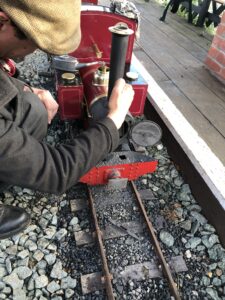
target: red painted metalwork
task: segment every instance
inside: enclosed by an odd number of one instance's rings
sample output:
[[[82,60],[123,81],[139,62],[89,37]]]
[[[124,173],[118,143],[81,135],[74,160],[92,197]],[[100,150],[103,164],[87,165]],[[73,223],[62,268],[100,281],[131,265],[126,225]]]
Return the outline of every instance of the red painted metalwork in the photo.
[[[80,72],[80,73],[84,87],[85,98],[86,102],[88,105],[89,106],[97,99],[107,96],[108,85],[96,85],[93,83],[94,79],[94,74],[96,70],[100,67],[100,63],[99,65],[95,65],[91,67],[86,67],[81,69]]]
[[[113,13],[107,8],[95,5],[83,5],[81,13],[81,27],[82,37],[80,45],[76,51],[69,54],[75,57],[81,62],[103,61],[108,67],[110,63],[110,56],[112,35],[108,28],[120,22],[126,23],[130,29],[136,31],[137,27],[137,21],[118,14]],[[85,95],[85,101],[90,105],[95,101],[104,95],[107,95],[108,86],[99,86],[93,85],[93,78],[95,70],[100,66],[95,65],[90,67],[84,68],[79,70],[82,82],[82,84],[80,85],[65,86],[59,79],[58,74],[56,77],[56,84],[57,96],[59,104],[60,117],[62,120],[73,119],[83,119],[82,104]],[[147,93],[147,83],[140,76],[137,80],[130,82],[132,85],[135,92],[134,99],[129,112],[134,116],[138,116],[143,114]],[[131,64],[131,60],[135,35],[129,36],[128,47],[126,57],[126,71],[129,71],[134,68]]]
[[[136,31],[137,27],[137,22],[124,16],[110,12],[109,9],[98,6],[87,6],[89,7],[82,6],[81,17],[81,30],[82,38],[79,47],[73,52],[69,55],[76,57],[81,62],[87,62],[99,60],[100,61],[110,62],[111,42],[112,35],[108,28],[120,22],[126,23],[130,29]],[[126,59],[126,63],[130,64],[132,55],[135,36],[131,35],[129,38]],[[98,10],[102,8],[102,11]]]
[[[96,65],[90,67],[84,68],[80,70],[80,74],[82,81],[82,85],[74,86],[65,86],[57,79],[56,87],[58,100],[60,109],[60,117],[62,120],[71,119],[82,119],[83,115],[82,108],[83,97],[85,93],[85,99],[88,105],[91,105],[95,100],[107,95],[107,86],[99,86],[93,85],[93,81],[94,73],[100,65]],[[134,116],[138,116],[143,114],[144,107],[147,95],[147,91],[148,85],[139,74],[139,78],[131,83],[135,92],[134,99],[130,109],[130,113]],[[130,69],[134,70],[133,65]]]
[[[5,59],[1,59],[0,62],[0,69],[2,69],[2,70],[7,72],[9,76],[14,76],[16,72],[16,66],[15,62],[11,59],[7,59],[9,58]]]
[[[133,116],[138,116],[142,115],[144,111],[144,107],[147,95],[147,89],[148,87],[146,83],[138,84],[139,83],[135,84],[136,83],[132,84],[133,88],[135,92],[134,99],[130,108],[130,111]]]
[[[89,185],[98,185],[107,184],[109,179],[110,179],[110,174],[113,174],[114,170],[116,170],[120,173],[120,177],[118,178],[126,178],[129,180],[135,180],[141,176],[147,173],[151,173],[155,171],[157,166],[157,161],[152,161],[148,162],[138,162],[127,164],[116,165],[110,166],[105,166],[95,167],[93,168],[79,180],[80,182],[85,183]]]
[[[65,86],[57,77],[56,79],[56,83],[57,97],[59,105],[59,111],[61,120],[80,119],[84,118],[83,117],[83,101],[84,95],[83,86],[82,84],[78,85]]]
[[[98,4],[98,0],[86,0],[81,2],[84,4],[92,4],[97,5]]]
[[[83,102],[83,86],[74,86],[76,87],[70,86],[72,87],[59,86],[58,91],[58,100],[61,120],[78,119],[82,119],[83,115],[83,110],[82,106]]]

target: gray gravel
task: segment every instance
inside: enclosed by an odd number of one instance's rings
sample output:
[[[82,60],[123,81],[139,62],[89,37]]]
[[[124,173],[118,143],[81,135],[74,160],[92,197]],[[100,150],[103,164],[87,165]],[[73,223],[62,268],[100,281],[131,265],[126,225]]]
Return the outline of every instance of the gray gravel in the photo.
[[[65,299],[105,299],[105,294],[100,291],[87,296],[82,296],[80,281],[80,275],[99,270],[100,260],[95,246],[77,247],[74,240],[73,231],[90,230],[89,215],[87,211],[83,211],[76,215],[71,214],[69,200],[77,197],[85,198],[86,194],[81,185],[77,185],[66,193],[60,196],[39,193],[31,190],[14,187],[0,194],[0,203],[15,205],[25,208],[32,216],[32,224],[23,232],[10,239],[0,241],[0,299],[26,299],[39,300],[52,299],[56,300]],[[145,204],[154,225],[159,228],[157,234],[164,252],[168,258],[182,253],[189,271],[177,275],[176,280],[182,295],[182,299],[225,299],[225,250],[221,245],[216,231],[202,214],[202,209],[195,200],[188,185],[183,179],[175,167],[163,145],[149,149],[147,153],[159,160],[159,166],[156,173],[146,175],[137,182],[138,187],[143,189],[150,188],[155,198]],[[114,269],[119,265],[122,271],[125,266],[151,258],[152,253],[152,246],[142,238],[141,243],[128,236],[115,242],[107,241],[106,246],[110,259],[110,266]],[[145,282],[130,280],[126,282],[114,279],[113,283],[117,299],[172,299],[165,291],[166,284],[165,279],[150,279]],[[24,63],[20,63],[21,77],[32,85],[39,87],[51,86],[51,79],[38,76],[38,71],[48,71],[47,57],[42,52],[38,51],[26,59]],[[49,130],[46,141],[54,145],[60,142],[61,137],[65,138],[68,127],[56,118]],[[136,212],[138,207],[132,206],[129,210],[125,204],[107,208],[107,216],[128,219],[128,210]],[[163,216],[163,222],[159,223],[159,215]]]

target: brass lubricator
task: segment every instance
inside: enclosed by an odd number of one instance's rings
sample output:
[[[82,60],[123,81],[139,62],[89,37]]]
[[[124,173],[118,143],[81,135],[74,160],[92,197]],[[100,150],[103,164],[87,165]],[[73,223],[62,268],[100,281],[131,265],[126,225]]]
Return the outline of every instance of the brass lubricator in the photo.
[[[109,66],[108,68],[105,64],[101,66],[95,71],[93,80],[93,84],[95,85],[99,85],[103,86],[107,85],[108,87],[109,77]]]
[[[62,74],[61,77],[62,80],[64,85],[76,85],[78,82],[77,83],[78,79],[76,75],[76,74],[70,72],[66,72]]]

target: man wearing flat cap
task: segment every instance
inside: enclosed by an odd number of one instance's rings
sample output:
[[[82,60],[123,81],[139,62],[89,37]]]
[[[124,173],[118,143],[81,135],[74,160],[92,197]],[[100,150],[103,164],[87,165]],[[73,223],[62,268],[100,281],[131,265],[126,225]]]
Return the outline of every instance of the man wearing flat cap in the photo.
[[[58,105],[48,91],[36,89],[31,92],[21,81],[9,76],[10,71],[7,67],[10,63],[10,59],[21,58],[39,48],[48,53],[58,55],[70,53],[78,47],[80,39],[80,2],[76,0],[57,1],[53,0],[41,0],[37,1],[25,0],[0,0],[0,190],[9,185],[15,185],[45,192],[62,193],[76,183],[86,172],[117,147],[119,138],[118,131],[132,102],[134,92],[131,86],[126,84],[122,79],[117,81],[109,101],[109,112],[106,118],[98,122],[83,133],[70,144],[54,147],[41,142],[47,131],[47,125],[57,112]],[[0,205],[0,239],[6,238],[20,232],[29,224],[30,218],[26,212],[18,207]]]

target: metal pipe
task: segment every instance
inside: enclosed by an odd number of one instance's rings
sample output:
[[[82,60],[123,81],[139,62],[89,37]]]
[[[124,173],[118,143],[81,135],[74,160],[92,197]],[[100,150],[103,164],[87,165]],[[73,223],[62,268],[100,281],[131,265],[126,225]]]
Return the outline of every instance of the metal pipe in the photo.
[[[108,100],[110,96],[115,83],[117,79],[125,77],[124,76],[125,66],[127,49],[128,43],[128,39],[129,35],[133,34],[135,32],[131,29],[129,29],[126,23],[117,23],[115,26],[109,27],[109,31],[112,32],[112,44],[111,46],[110,65],[109,86],[108,91]]]

